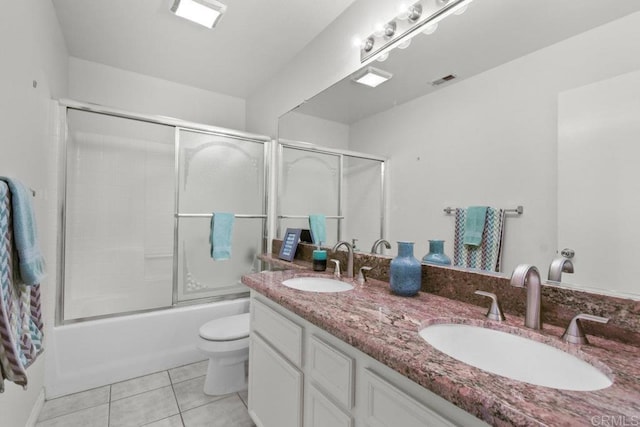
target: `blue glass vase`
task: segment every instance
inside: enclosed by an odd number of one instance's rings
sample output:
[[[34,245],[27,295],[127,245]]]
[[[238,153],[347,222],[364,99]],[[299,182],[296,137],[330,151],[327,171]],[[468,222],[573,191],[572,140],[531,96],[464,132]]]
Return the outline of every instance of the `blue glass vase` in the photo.
[[[429,240],[429,253],[425,255],[422,259],[422,261],[429,264],[444,265],[451,265],[451,260],[444,252],[444,240]]]
[[[392,260],[390,264],[390,288],[393,293],[400,296],[412,296],[418,293],[421,287],[421,263],[414,257],[413,252],[414,242],[398,242],[398,256]]]

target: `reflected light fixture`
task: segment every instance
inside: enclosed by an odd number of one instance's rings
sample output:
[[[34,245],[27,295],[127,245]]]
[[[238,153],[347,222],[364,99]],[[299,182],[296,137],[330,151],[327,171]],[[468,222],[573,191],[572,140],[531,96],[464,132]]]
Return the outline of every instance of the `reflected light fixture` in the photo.
[[[213,28],[220,19],[226,10],[227,6],[215,0],[175,0],[171,10],[177,16],[184,18],[208,28]]]
[[[392,78],[392,74],[386,71],[378,69],[374,67],[369,66],[364,68],[353,74],[351,78],[354,82],[371,87],[375,87],[379,85]]]
[[[395,18],[386,24],[377,24],[372,33],[361,42],[360,49],[360,59],[362,63],[380,54],[388,51],[396,47],[406,48],[413,37],[420,33],[431,34],[437,29],[438,22],[452,14],[461,14],[472,0],[419,0],[404,8]]]

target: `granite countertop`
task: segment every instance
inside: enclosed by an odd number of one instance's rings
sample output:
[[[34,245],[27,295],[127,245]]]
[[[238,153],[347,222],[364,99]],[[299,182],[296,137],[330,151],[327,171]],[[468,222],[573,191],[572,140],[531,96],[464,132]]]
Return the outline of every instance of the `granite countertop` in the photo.
[[[396,296],[390,293],[387,283],[370,279],[363,285],[357,285],[353,291],[337,293],[317,293],[294,290],[280,284],[286,279],[303,276],[324,275],[309,271],[287,270],[250,274],[241,278],[244,284],[296,314],[488,423],[497,426],[550,426],[569,425],[584,426],[603,425],[609,419],[619,420],[617,425],[640,425],[640,348],[596,337],[589,336],[590,345],[572,346],[559,341],[563,330],[551,325],[543,325],[543,331],[536,331],[525,328],[523,318],[508,315],[506,321],[499,323],[485,319],[486,308],[480,307],[422,292],[410,298]],[[515,333],[555,346],[575,355],[598,367],[614,381],[613,385],[605,389],[589,392],[560,390],[524,383],[486,372],[455,360],[427,344],[416,332],[428,324],[451,322],[472,324]]]

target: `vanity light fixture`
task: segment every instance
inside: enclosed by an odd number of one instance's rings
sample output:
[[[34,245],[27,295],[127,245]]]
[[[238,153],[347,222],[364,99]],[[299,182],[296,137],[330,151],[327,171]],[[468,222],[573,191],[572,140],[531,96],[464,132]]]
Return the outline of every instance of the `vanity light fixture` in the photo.
[[[361,64],[373,57],[397,47],[405,48],[409,45],[411,38],[422,32],[429,35],[436,30],[438,22],[450,15],[464,12],[471,0],[419,0],[399,13],[395,18],[384,25],[378,24],[374,32],[363,40],[360,45],[360,52]]]
[[[371,87],[375,87],[379,85],[392,78],[392,74],[386,71],[382,70],[369,66],[364,68],[353,74],[351,78],[354,82]]]
[[[210,29],[213,28],[220,19],[226,10],[227,6],[215,0],[175,0],[171,10],[177,16],[187,19]]]

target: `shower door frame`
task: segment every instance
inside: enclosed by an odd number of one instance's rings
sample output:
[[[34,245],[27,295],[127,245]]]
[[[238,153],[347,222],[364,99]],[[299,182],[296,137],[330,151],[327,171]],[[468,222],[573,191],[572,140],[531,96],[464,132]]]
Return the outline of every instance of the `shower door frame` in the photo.
[[[326,216],[327,219],[337,219],[337,228],[338,240],[342,240],[342,222],[345,218],[343,209],[344,203],[344,181],[343,177],[344,169],[344,157],[349,157],[380,162],[380,189],[381,193],[380,210],[381,214],[379,231],[381,238],[385,238],[387,226],[386,225],[387,200],[386,169],[388,159],[384,157],[365,153],[341,149],[326,147],[303,141],[297,141],[281,138],[277,140],[277,169],[279,172],[276,180],[276,199],[277,203],[275,217],[275,236],[281,236],[281,220],[288,218],[308,218],[308,214],[296,215],[285,215],[281,212],[282,200],[283,166],[282,165],[284,148],[289,148],[297,150],[329,155],[335,156],[339,158],[338,196],[338,213],[334,216]]]
[[[58,184],[59,189],[58,196],[59,227],[58,242],[58,264],[56,292],[55,326],[58,326],[95,320],[169,309],[175,307],[246,297],[250,292],[204,297],[185,301],[177,301],[177,248],[178,206],[174,206],[174,245],[172,282],[172,305],[167,306],[64,320],[66,233],[66,214],[68,171],[67,164],[69,131],[68,126],[68,110],[75,110],[166,126],[174,128],[175,168],[175,175],[177,181],[179,175],[178,151],[180,130],[191,131],[263,144],[263,189],[262,214],[254,215],[262,220],[261,252],[266,252],[268,245],[269,229],[268,194],[270,170],[270,158],[272,139],[266,136],[162,116],[137,113],[91,103],[86,103],[68,99],[59,99],[59,107],[60,134],[58,152],[59,159]],[[174,201],[178,200],[179,187],[176,180],[174,190]]]

